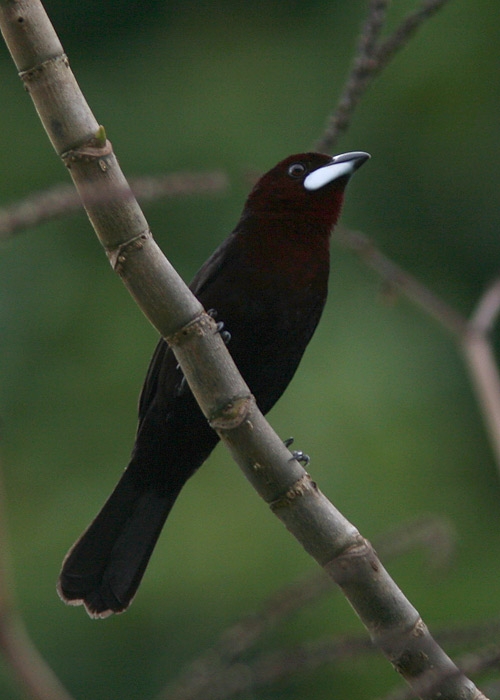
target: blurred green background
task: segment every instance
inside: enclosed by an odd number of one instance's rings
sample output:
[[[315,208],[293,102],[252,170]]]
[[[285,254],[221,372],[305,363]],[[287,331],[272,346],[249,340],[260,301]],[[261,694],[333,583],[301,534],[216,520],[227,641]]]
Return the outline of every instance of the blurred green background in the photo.
[[[152,697],[229,624],[255,610],[274,590],[316,568],[253,492],[221,446],[187,487],[170,517],[134,604],[125,615],[95,623],[82,610],[63,607],[54,591],[63,554],[101,506],[127,462],[135,431],[137,395],[157,337],[113,274],[83,213],[25,232],[0,246],[0,395],[1,447],[17,594],[29,631],[52,666],[77,699],[105,700]],[[356,0],[337,1],[115,2],[49,0],[45,1],[88,101],[107,131],[127,176],[217,168],[227,171],[232,185],[226,194],[167,200],[144,206],[157,241],[186,280],[233,227],[248,189],[248,173],[266,170],[287,154],[310,148],[321,132],[345,78],[367,3]],[[389,564],[390,571],[432,629],[495,618],[500,612],[500,481],[459,351],[448,333],[405,300],[385,304],[379,280],[351,254],[334,245],[330,296],[322,322],[290,389],[269,417],[276,431],[312,456],[310,471],[322,489],[369,540],[425,512],[451,519],[459,536],[452,571],[438,577],[425,569],[420,551]],[[497,0],[451,0],[419,33],[370,89],[337,151],[368,150],[374,157],[350,184],[342,223],[365,232],[390,256],[466,315],[496,275],[500,258],[499,199],[500,17]],[[3,45],[0,49],[0,206],[68,178],[49,144]],[[382,657],[328,666],[246,694],[242,698],[364,698],[385,694],[399,680]],[[342,596],[333,595],[293,617],[258,648],[296,644],[331,633],[361,632],[360,625]],[[22,697],[0,660],[0,698]],[[392,4],[389,28],[416,4],[406,0]]]

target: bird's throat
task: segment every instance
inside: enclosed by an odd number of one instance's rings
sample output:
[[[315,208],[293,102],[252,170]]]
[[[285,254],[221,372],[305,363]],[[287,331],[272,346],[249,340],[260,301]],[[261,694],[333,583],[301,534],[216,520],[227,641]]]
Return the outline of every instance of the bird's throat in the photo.
[[[282,222],[268,223],[250,235],[245,236],[246,260],[261,284],[273,284],[273,280],[278,284],[285,285],[292,290],[318,285],[326,284],[329,272],[330,244],[330,231],[311,226],[298,228],[291,225],[284,226]]]

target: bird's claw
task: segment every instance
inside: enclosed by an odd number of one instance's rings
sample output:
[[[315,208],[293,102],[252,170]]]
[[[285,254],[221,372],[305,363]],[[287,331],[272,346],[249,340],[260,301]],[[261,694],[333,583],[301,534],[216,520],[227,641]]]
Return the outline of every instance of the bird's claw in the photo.
[[[310,464],[310,457],[301,450],[296,450],[292,452],[292,459],[294,459],[306,467]],[[285,447],[289,447],[294,443],[294,438],[290,437],[284,441]]]
[[[225,330],[224,329],[224,322],[221,321],[217,323],[216,329],[217,331],[220,335],[225,345],[227,346],[231,339],[231,335],[229,331]]]
[[[303,452],[299,450],[292,452],[292,459],[294,459],[305,466],[306,467],[309,465],[310,461],[310,456]]]
[[[223,341],[226,346],[227,346],[231,339],[231,335],[229,331],[224,330],[225,323],[221,321],[216,323],[216,331],[220,334]],[[211,308],[206,312],[211,318],[215,319],[218,314],[217,309]]]

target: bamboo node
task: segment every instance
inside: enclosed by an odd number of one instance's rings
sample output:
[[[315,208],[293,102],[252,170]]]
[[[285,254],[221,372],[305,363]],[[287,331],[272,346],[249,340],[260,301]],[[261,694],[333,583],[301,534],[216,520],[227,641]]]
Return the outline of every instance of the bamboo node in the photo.
[[[46,60],[28,69],[19,72],[18,74],[23,82],[26,89],[29,93],[29,87],[31,82],[39,78],[48,68],[53,67],[57,68],[57,64],[61,64],[65,68],[69,68],[69,60],[66,54],[63,53]]]
[[[249,414],[255,403],[253,395],[250,394],[238,397],[235,397],[220,408],[210,417],[209,422],[210,426],[215,430],[220,431],[232,430],[240,426],[245,423]]]
[[[190,321],[173,334],[165,338],[165,339],[170,346],[174,347],[183,343],[192,335],[201,336],[205,335],[210,329],[216,330],[216,325],[211,316],[204,311],[198,314]]]
[[[98,131],[97,134],[81,145],[75,148],[62,153],[60,157],[67,168],[70,169],[72,164],[76,162],[90,162],[97,161],[102,171],[107,171],[107,165],[103,159],[111,155],[113,151],[111,142],[107,139],[103,141]]]
[[[131,253],[141,250],[144,246],[147,240],[152,237],[151,231],[147,231],[140,234],[121,244],[115,248],[110,248],[106,249],[107,256],[115,272],[119,274],[123,273],[123,267]]]
[[[293,484],[291,488],[286,491],[286,493],[268,504],[273,512],[281,508],[288,507],[298,498],[303,496],[307,493],[313,491],[317,491],[317,485],[306,471],[303,476]]]

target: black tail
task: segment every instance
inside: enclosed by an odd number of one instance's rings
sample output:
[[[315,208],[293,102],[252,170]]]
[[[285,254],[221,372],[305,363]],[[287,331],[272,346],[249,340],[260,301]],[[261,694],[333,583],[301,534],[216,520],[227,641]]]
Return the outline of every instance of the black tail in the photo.
[[[58,592],[63,601],[71,605],[84,605],[90,616],[96,618],[104,618],[112,614],[124,611],[130,604],[136,592],[162,528],[180,490],[165,495],[153,490],[139,490],[127,469],[110,497],[96,518],[68,553],[63,563],[57,587]]]

